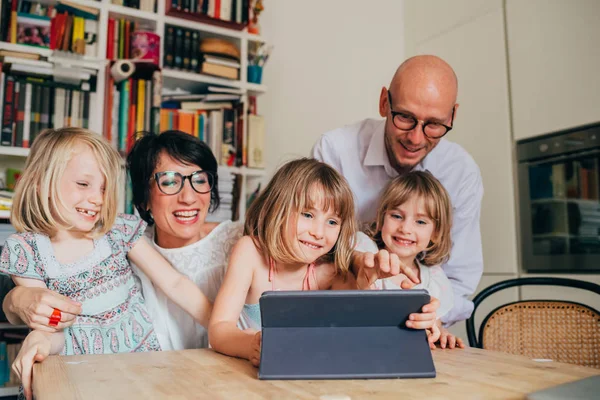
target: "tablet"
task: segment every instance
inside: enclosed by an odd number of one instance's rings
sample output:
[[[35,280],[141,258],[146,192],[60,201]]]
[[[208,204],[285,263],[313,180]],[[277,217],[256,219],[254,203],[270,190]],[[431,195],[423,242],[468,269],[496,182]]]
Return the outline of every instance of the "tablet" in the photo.
[[[260,299],[262,334],[261,362],[258,375],[260,379],[329,379],[400,378],[434,378],[436,373],[425,330],[416,330],[405,327],[405,322],[410,314],[419,312],[431,299],[425,290],[378,290],[356,291],[283,291],[265,292]]]

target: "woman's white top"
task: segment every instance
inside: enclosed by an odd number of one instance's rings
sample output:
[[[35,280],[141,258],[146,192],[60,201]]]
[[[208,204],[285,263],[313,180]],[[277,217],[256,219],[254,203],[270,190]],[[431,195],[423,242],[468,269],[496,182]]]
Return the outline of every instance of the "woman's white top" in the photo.
[[[450,282],[440,265],[430,266],[426,266],[417,261],[420,273],[420,283],[414,286],[413,289],[423,289],[427,290],[430,296],[437,298],[440,302],[440,306],[436,312],[437,318],[440,318],[449,312],[454,305],[454,296]],[[370,252],[376,254],[379,250],[375,242],[362,232],[357,233],[357,243],[356,250],[364,252]],[[380,279],[375,283],[377,288],[386,290],[395,289],[403,290],[391,280],[393,278]]]
[[[146,230],[146,236],[154,246],[171,264],[174,268],[189,278],[197,285],[210,301],[214,302],[219,289],[222,283],[229,260],[232,247],[243,235],[243,223],[239,222],[225,221],[218,225],[205,237],[197,242],[187,246],[179,248],[167,249],[159,247],[154,240],[154,229]],[[155,330],[162,350],[177,350],[208,347],[208,339],[207,330],[168,298],[159,288],[155,287],[147,276],[134,265],[134,270],[141,280],[144,297],[148,311],[152,317]]]

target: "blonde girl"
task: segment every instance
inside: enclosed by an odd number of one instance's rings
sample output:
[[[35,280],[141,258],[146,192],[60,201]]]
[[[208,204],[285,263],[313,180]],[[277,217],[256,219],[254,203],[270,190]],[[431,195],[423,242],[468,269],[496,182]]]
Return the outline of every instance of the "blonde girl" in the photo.
[[[454,300],[452,287],[441,266],[449,258],[451,247],[452,206],[448,193],[440,182],[429,171],[413,171],[397,177],[388,183],[381,197],[375,222],[366,230],[367,236],[363,233],[358,234],[359,249],[373,253],[384,252],[397,256],[401,263],[421,282],[414,287],[405,273],[376,281],[376,287],[384,289],[419,288],[426,289],[431,296],[440,300],[440,306],[436,317],[441,318],[454,306]]]
[[[252,204],[246,217],[245,234],[234,247],[224,281],[216,300],[209,327],[209,340],[213,348],[222,353],[247,359],[255,365],[259,365],[261,343],[259,298],[267,290],[323,290],[335,288],[355,288],[354,279],[349,270],[355,233],[354,206],[352,193],[345,179],[329,166],[313,159],[299,159],[288,163],[281,167],[264,190]]]
[[[4,245],[0,261],[0,272],[10,275],[17,285],[48,288],[80,303],[83,309],[73,325],[55,334],[35,330],[28,335],[13,367],[21,377],[27,398],[31,396],[30,384],[33,362],[42,360],[49,354],[61,353],[65,355],[110,353],[161,350],[144,303],[138,279],[134,276],[128,260],[135,263],[171,299],[203,325],[207,326],[211,305],[199,289],[189,280],[174,270],[168,262],[142,237],[146,224],[137,217],[130,215],[117,215],[120,163],[120,156],[98,134],[79,128],[64,128],[44,131],[36,138],[26,163],[24,172],[16,186],[11,218],[13,224],[19,233],[10,236]],[[51,320],[60,321],[60,309],[48,310]]]

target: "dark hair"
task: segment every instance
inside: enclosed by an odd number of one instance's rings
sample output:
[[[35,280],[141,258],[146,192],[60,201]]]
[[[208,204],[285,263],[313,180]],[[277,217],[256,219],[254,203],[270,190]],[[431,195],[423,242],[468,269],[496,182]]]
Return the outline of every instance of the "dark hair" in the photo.
[[[142,137],[137,140],[127,156],[127,166],[131,180],[132,186],[133,203],[141,218],[152,226],[154,222],[151,214],[147,209],[150,193],[150,182],[159,159],[159,155],[164,152],[174,159],[184,164],[197,165],[203,170],[212,173],[214,177],[214,181],[211,191],[211,197],[209,213],[218,208],[220,201],[218,190],[217,160],[208,146],[197,138],[186,133],[176,130],[169,130],[157,135],[153,133],[143,133]]]

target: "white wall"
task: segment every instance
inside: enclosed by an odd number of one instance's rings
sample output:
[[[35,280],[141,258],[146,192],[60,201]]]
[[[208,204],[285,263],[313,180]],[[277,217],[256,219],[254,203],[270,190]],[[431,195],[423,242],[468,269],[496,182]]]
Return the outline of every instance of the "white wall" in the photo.
[[[266,117],[266,157],[268,173],[272,173],[284,160],[299,156],[307,156],[319,136],[329,130],[352,123],[367,117],[378,117],[378,100],[381,87],[387,86],[396,68],[404,59],[403,0],[378,0],[372,3],[361,0],[272,0],[264,2],[265,10],[260,17],[262,33],[275,47],[263,73],[263,79],[269,91],[258,98],[258,112]]]

